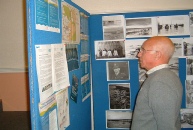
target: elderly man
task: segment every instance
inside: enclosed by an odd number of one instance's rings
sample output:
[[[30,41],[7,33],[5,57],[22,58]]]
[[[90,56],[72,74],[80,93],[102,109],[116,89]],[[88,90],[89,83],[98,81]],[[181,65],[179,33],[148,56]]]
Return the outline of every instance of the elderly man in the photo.
[[[131,130],[181,130],[180,121],[180,113],[182,97],[182,85],[179,79],[176,74],[169,69],[168,63],[173,54],[175,49],[174,45],[170,39],[166,37],[162,36],[156,36],[151,38],[150,38],[144,42],[137,56],[139,59],[140,67],[146,69],[148,77],[144,82],[138,94],[134,111],[132,123]]]

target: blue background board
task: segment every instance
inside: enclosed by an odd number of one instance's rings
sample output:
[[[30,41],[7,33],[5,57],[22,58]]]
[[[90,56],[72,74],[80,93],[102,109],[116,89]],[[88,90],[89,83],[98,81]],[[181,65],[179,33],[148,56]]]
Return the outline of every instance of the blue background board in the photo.
[[[186,73],[185,74],[186,70],[186,58],[179,58],[179,76],[181,81],[184,88],[184,92],[182,100],[183,101],[182,104],[181,108],[186,108],[186,100],[185,91],[185,87]]]
[[[95,49],[94,42],[98,40],[103,40],[103,34],[102,17],[105,16],[118,15],[122,15],[126,18],[150,17],[158,16],[162,16],[183,15],[189,15],[189,12],[192,12],[193,10],[176,10],[172,11],[166,11],[144,12],[125,13],[105,14],[91,15],[89,19],[90,21],[90,35],[91,53],[92,75],[92,87],[93,91],[94,121],[94,126],[95,130],[106,130],[106,110],[110,110],[109,106],[108,83],[112,83],[112,81],[107,81],[106,66],[106,62],[111,61],[116,61],[114,60],[96,60],[95,57]],[[113,81],[113,83],[130,83],[131,95],[131,111],[133,111],[137,93],[138,93],[139,87],[139,83],[138,64],[138,60],[136,59],[125,59],[124,61],[129,61],[130,71],[130,80],[126,81]],[[186,106],[185,91],[186,69],[186,59],[184,58],[179,58],[179,76],[181,81],[184,88],[183,100],[181,108],[185,108]],[[168,36],[171,38],[182,38],[189,37],[189,35],[186,35],[182,36]],[[138,39],[140,39],[147,38],[149,37],[142,37]],[[123,61],[123,58],[119,60],[115,60],[118,61]],[[182,128],[182,130],[185,129],[190,129],[188,128]],[[130,39],[134,39],[136,38],[132,38]],[[115,130],[117,129],[113,129],[111,130]]]
[[[165,11],[148,12],[126,13],[108,14],[90,15],[83,9],[71,2],[71,0],[64,0],[82,12],[89,16],[89,32],[90,50],[92,70],[92,80],[94,115],[94,130],[106,130],[106,116],[105,114],[106,110],[109,110],[108,87],[108,83],[118,83],[115,81],[107,81],[106,70],[106,60],[95,60],[95,54],[94,41],[103,40],[102,20],[102,16],[119,15],[124,15],[125,18],[146,17],[160,16],[181,15],[188,15],[192,10]],[[46,44],[61,43],[62,39],[61,31],[58,33],[46,31],[36,30],[35,27],[35,5],[34,0],[26,0],[27,8],[27,19],[28,41],[28,56],[29,72],[30,94],[30,105],[32,130],[41,130],[41,127],[38,106],[39,100],[40,100],[39,95],[36,66],[35,57],[35,45]],[[83,102],[82,101],[81,85],[78,86],[78,99],[76,103],[69,98],[70,126],[65,130],[91,130],[91,99],[90,97]],[[120,60],[107,60],[110,61],[129,61],[130,73],[130,79],[126,81],[121,81],[121,83],[130,83],[131,95],[131,111],[133,111],[136,98],[139,89],[138,59],[122,59]],[[186,58],[179,58],[179,75],[185,90],[186,68]],[[80,79],[82,71],[81,68],[73,71],[69,72],[70,84],[72,84],[72,78],[74,74],[79,78],[79,84],[80,84]],[[59,0],[59,18],[61,24],[61,0]],[[186,104],[185,99],[185,91],[184,91],[182,106],[184,109]],[[170,38],[175,38],[188,37],[190,36],[170,36]],[[79,54],[81,53],[80,46],[79,44],[78,49]],[[68,91],[70,96],[71,90],[69,87]],[[60,23],[60,31],[62,29]]]
[[[36,30],[35,15],[35,0],[26,0],[27,23],[28,47],[28,53],[29,77],[30,103],[31,125],[31,129],[34,130],[41,130],[41,126],[39,113],[38,104],[40,100],[38,86],[37,71],[36,64],[35,45],[54,44],[63,42],[62,41],[62,29],[61,25],[62,21],[61,8],[61,0],[59,0],[59,11],[60,29],[60,33],[50,32],[51,31]],[[80,81],[82,71],[80,67],[79,69],[69,72],[69,74],[70,86],[72,83],[72,76],[75,75],[78,77],[79,81],[78,96],[77,103],[70,99],[71,87],[71,85],[68,90],[69,95],[69,106],[70,122],[70,126],[65,129],[68,130],[90,130],[91,128],[91,99],[89,96],[83,103],[82,101],[82,97]],[[78,9],[79,11],[84,13],[89,16],[89,14],[83,9],[71,2],[71,0],[67,0],[64,2],[66,2]],[[78,45],[78,51],[80,54],[80,45]]]

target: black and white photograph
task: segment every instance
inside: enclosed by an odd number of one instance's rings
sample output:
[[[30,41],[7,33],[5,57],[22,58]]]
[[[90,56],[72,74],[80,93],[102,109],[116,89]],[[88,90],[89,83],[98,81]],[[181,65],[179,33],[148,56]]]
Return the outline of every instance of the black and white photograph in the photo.
[[[147,77],[146,73],[147,71],[145,69],[141,68],[139,64],[138,66],[140,67],[137,69],[139,69],[139,78],[140,86],[141,86],[143,82],[144,82]]]
[[[193,24],[193,12],[189,12],[189,14],[190,26],[192,26]]]
[[[102,19],[103,27],[118,26],[122,26],[123,27],[125,25],[124,20],[124,16],[122,15],[114,15],[112,16],[103,16]]]
[[[185,92],[186,90],[185,94],[186,92],[186,108],[193,108],[193,81],[191,78],[190,80],[186,80],[185,83],[185,88],[186,86]]]
[[[111,27],[107,28],[104,28],[103,31],[103,40],[112,40],[125,39],[124,28],[125,27]]]
[[[124,16],[122,15],[116,15],[112,16],[104,16],[102,17],[103,31],[103,40],[112,40],[125,39],[125,29],[124,31],[125,23]]]
[[[112,41],[95,41],[95,56],[96,60],[105,60],[125,58],[125,41],[123,40],[116,40]]]
[[[193,128],[193,109],[181,109],[181,128]]]
[[[173,57],[179,57],[183,56],[183,49],[182,44],[183,38],[170,38],[172,41],[175,47],[175,51],[174,52]]]
[[[113,110],[118,109],[125,109],[123,110],[127,109],[129,110],[131,105],[129,104],[131,104],[130,101],[130,84],[127,83],[127,84],[120,83],[119,85],[118,83],[114,84],[113,83],[108,85],[109,89],[109,107],[112,111],[113,108]]]
[[[183,44],[184,56],[193,56],[193,38],[184,38],[183,40]]]
[[[189,15],[190,27],[190,36],[193,37],[193,12],[190,12]]]
[[[72,71],[78,69],[79,68],[79,64],[78,60],[79,62],[78,51],[78,46],[75,44],[66,44],[66,55],[68,67],[68,71]]]
[[[141,47],[141,46],[146,39],[129,39],[131,40],[126,40],[125,43],[125,48],[126,58],[131,59],[136,59],[137,57],[137,55]]]
[[[149,37],[155,35],[157,35],[156,20],[156,18],[154,17],[148,17],[150,18],[146,17],[148,18],[132,18],[126,19],[126,38],[142,37]]]
[[[106,62],[107,78],[108,81],[113,80],[129,80],[130,76],[129,65],[129,61],[119,61],[115,62],[111,61],[113,62]]]
[[[186,72],[187,78],[192,77],[193,77],[193,57],[190,57],[186,59]]]
[[[158,35],[163,36],[167,36],[184,35],[190,35],[189,28],[189,16],[187,15],[178,15],[174,16],[163,16],[157,17],[158,31]]]
[[[109,129],[129,129],[131,128],[132,118],[132,112],[128,111],[117,111],[107,110],[106,113],[106,128]]]
[[[169,62],[168,64],[171,71],[173,71],[178,77],[179,73],[179,62],[178,57],[172,57]]]

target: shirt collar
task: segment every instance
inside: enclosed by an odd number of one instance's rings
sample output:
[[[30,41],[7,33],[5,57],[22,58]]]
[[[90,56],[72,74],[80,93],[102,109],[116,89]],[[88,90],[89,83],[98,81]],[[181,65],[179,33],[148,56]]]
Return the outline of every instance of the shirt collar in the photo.
[[[158,70],[165,68],[169,68],[168,64],[164,64],[157,66],[149,70],[148,70],[146,74],[148,75]]]

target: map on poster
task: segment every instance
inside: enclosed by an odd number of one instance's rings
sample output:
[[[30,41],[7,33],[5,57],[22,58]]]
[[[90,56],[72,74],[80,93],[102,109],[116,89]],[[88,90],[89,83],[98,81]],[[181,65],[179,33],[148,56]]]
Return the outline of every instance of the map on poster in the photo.
[[[80,15],[78,10],[69,4],[65,2],[62,2],[61,6],[62,12],[62,42],[68,42],[72,43],[77,44],[80,42]]]

